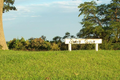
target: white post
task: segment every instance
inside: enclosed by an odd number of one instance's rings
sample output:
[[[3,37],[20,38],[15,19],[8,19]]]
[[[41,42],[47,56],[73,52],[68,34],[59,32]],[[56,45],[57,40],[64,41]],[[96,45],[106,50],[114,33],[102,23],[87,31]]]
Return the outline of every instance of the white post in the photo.
[[[98,44],[96,44],[96,48],[95,46],[96,51],[98,51]]]
[[[71,44],[68,44],[68,50],[71,51]]]

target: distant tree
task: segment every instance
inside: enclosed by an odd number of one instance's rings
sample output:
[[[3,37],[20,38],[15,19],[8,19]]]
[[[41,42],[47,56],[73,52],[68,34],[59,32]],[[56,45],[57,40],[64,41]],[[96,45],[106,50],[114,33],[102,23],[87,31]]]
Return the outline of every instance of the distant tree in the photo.
[[[42,35],[41,37],[45,42],[46,40],[46,36]]]
[[[63,39],[59,36],[57,36],[53,38],[53,41],[57,43],[57,42],[61,42],[62,40],[60,39]]]
[[[77,38],[73,35],[71,35],[71,38]]]
[[[0,45],[1,45],[3,50],[7,50],[8,48],[6,44],[5,38],[4,35],[3,27],[2,18],[2,13],[7,12],[10,10],[16,10],[16,8],[12,5],[14,4],[14,0],[0,0]]]
[[[32,37],[28,39],[31,43],[31,39],[32,40],[36,39]]]
[[[68,38],[77,38],[73,35],[71,35],[68,31],[67,33],[66,31],[65,36],[63,36],[63,39]]]
[[[68,38],[70,38],[70,33],[68,32],[66,32],[64,37],[63,38],[63,39]]]

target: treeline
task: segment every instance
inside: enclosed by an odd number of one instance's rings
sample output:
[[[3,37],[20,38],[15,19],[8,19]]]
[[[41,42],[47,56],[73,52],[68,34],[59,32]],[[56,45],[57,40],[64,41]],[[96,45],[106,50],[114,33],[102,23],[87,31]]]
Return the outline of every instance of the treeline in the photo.
[[[69,45],[65,44],[64,40],[65,42],[65,38],[79,38],[72,35],[71,36],[69,32],[68,32],[64,34],[67,34],[63,37],[58,36],[54,37],[52,41],[48,41],[45,36],[41,36],[40,38],[29,38],[31,39],[26,40],[22,37],[23,38],[19,39],[14,38],[14,39],[7,42],[8,48],[11,50],[16,50],[31,51],[53,51],[64,50],[68,50],[68,46]],[[100,49],[105,50],[120,50],[120,38],[116,44],[115,39],[110,41],[107,41],[103,39],[103,40],[102,44],[99,44],[99,51]],[[72,50],[95,50],[95,44],[72,44]],[[2,46],[0,46],[0,49],[2,49]]]
[[[66,32],[64,37],[62,37],[58,36],[54,37],[52,41],[48,41],[46,38],[46,36],[42,36],[39,38],[31,38],[27,40],[26,40],[22,37],[23,38],[19,39],[14,38],[14,39],[7,42],[8,48],[12,50],[18,50],[33,51],[44,51],[53,50],[51,51],[56,50],[67,50],[68,49],[68,45],[66,43],[65,45],[64,39],[67,38],[75,38],[75,36],[69,34],[71,33],[67,32]]]
[[[15,38],[12,40],[7,42],[8,48],[12,50],[16,50],[31,51],[51,51],[49,50],[53,51],[64,50],[68,50],[68,46],[69,45],[65,44],[65,38],[79,38],[72,35],[71,36],[69,32],[67,32],[66,31],[65,36],[62,37],[58,36],[54,37],[52,41],[48,41],[45,36],[41,36],[40,38],[31,38],[27,40],[26,40],[22,37],[21,39],[17,39]],[[99,44],[99,49],[106,50],[120,50],[120,38],[119,38],[117,43],[116,44],[115,39],[111,40],[112,41],[107,41],[103,39],[103,40],[102,44]],[[72,44],[72,50],[94,50],[95,48],[95,44]]]

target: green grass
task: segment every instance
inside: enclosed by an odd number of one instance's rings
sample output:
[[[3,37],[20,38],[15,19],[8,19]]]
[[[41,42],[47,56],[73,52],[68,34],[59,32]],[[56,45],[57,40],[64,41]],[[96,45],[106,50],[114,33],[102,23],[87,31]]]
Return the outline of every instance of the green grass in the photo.
[[[43,51],[38,52],[16,51],[0,51],[0,80],[120,80],[120,51],[101,50],[97,52],[94,50],[82,50],[78,51],[70,51],[72,52],[66,51],[47,51],[43,52]]]

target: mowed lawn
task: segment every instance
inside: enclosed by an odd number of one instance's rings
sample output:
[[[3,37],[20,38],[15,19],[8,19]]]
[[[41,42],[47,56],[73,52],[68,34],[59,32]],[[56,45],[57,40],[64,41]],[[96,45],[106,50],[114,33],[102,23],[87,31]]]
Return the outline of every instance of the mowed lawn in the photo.
[[[97,52],[94,50],[86,50],[70,51],[72,52],[66,51],[34,51],[36,52],[28,51],[1,51],[0,49],[0,80],[120,80],[120,50],[113,51],[111,50],[101,50]]]

